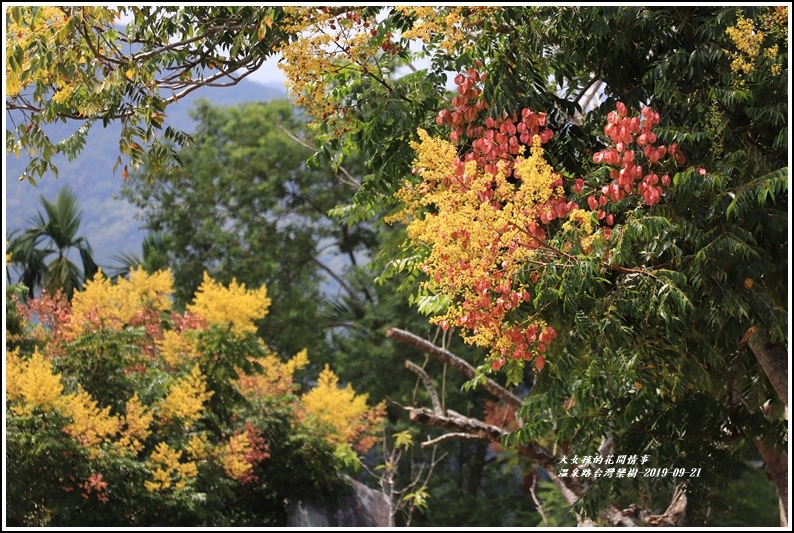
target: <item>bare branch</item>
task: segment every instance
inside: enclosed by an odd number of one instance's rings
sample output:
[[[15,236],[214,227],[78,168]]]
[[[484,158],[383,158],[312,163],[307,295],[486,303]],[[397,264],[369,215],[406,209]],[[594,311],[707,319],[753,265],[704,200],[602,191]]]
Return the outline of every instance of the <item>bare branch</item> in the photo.
[[[467,433],[456,432],[454,433],[447,433],[440,436],[434,439],[428,440],[421,443],[421,447],[424,448],[436,445],[446,440],[454,439],[461,440],[482,440],[481,438]]]
[[[348,286],[346,282],[329,267],[320,261],[315,257],[311,257],[309,260],[319,267],[324,271],[341,286],[344,291],[354,299],[358,301],[358,297],[354,291]]]
[[[623,524],[623,520],[631,519],[629,517],[638,517],[644,526],[668,527],[678,527],[683,526],[684,522],[687,503],[687,498],[684,484],[677,484],[674,490],[670,505],[664,514],[658,515],[653,514],[635,504],[624,510],[620,511],[611,506],[611,510],[622,518],[615,523]],[[613,516],[612,519],[618,518],[617,516]],[[631,525],[635,525],[632,520]]]
[[[532,482],[529,489],[530,493],[536,508],[541,516],[544,526],[548,528],[548,521],[540,501],[538,499],[535,491],[537,483],[536,477],[533,472]]]
[[[425,408],[419,408],[405,407],[411,421],[428,425],[439,427],[469,434],[473,437],[490,442],[499,442],[507,433],[504,429],[490,425],[473,418],[463,417],[448,410],[448,414],[453,416],[438,415]]]
[[[338,168],[344,175],[348,179],[340,178],[335,172],[334,177],[341,183],[357,190],[362,186],[360,184],[341,164]],[[277,124],[280,130],[292,140],[301,146],[315,152],[317,151],[316,147],[309,144],[295,135],[280,124]]]
[[[417,375],[422,381],[430,396],[431,402],[433,406],[435,414],[443,416],[445,414],[443,410],[437,393],[428,375],[422,368],[410,361],[406,361],[405,366],[406,368]]]
[[[410,346],[414,347],[440,361],[449,365],[470,379],[475,378],[475,371],[474,367],[464,360],[450,352],[431,343],[407,331],[396,328],[388,328],[386,331],[386,336],[392,338]],[[487,377],[484,382],[479,384],[487,391],[510,406],[517,408],[521,407],[522,400],[494,381]]]

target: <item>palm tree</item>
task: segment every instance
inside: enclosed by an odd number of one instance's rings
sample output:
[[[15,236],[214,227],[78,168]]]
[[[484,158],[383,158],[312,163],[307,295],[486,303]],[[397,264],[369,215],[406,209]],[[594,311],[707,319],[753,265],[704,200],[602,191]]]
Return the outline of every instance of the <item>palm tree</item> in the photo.
[[[172,238],[168,235],[161,232],[149,231],[142,242],[142,258],[136,254],[131,252],[122,252],[115,255],[111,258],[119,264],[113,270],[113,278],[122,277],[128,277],[131,271],[139,267],[143,267],[146,272],[150,273],[167,268],[169,265],[168,252],[169,248],[172,244]]]
[[[12,264],[17,265],[22,272],[19,281],[30,289],[28,295],[33,295],[36,288],[45,289],[52,294],[62,289],[70,301],[75,291],[82,287],[84,281],[93,277],[99,268],[93,260],[91,247],[85,238],[77,236],[81,220],[82,213],[79,209],[76,195],[70,188],[65,186],[58,191],[54,202],[49,201],[40,194],[40,201],[45,214],[40,211],[27,220],[31,226],[16,237],[17,231],[10,233],[8,250],[12,253]],[[68,253],[74,249],[78,251],[82,265],[82,269],[68,258]]]

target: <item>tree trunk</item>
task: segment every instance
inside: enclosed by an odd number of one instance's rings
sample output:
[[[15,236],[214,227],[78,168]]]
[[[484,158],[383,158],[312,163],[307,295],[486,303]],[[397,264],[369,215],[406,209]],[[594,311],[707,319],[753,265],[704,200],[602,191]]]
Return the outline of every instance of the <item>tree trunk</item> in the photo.
[[[766,332],[760,328],[752,328],[748,338],[748,343],[760,366],[772,385],[775,391],[787,410],[788,406],[788,354],[785,346],[771,342]],[[753,440],[763,459],[768,473],[776,487],[779,497],[781,527],[787,527],[788,523],[788,459],[787,454],[758,439]]]
[[[778,492],[779,498],[781,527],[787,527],[788,523],[788,458],[786,453],[778,450],[773,446],[768,445],[760,439],[754,439],[754,442],[764,461],[766,469]]]
[[[749,335],[748,343],[763,371],[769,380],[780,399],[787,408],[788,406],[788,362],[787,349],[784,345],[772,344],[766,332],[759,328],[753,328],[754,331]]]

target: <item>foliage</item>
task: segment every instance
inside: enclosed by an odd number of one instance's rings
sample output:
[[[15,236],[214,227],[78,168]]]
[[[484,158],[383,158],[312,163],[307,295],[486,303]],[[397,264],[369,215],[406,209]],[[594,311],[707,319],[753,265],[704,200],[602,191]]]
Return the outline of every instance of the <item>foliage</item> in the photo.
[[[187,135],[164,124],[166,107],[200,87],[233,85],[257,69],[289,35],[281,30],[281,22],[285,15],[282,8],[228,7],[125,6],[119,7],[15,6],[6,12],[6,77],[8,89],[7,108],[21,113],[8,132],[6,151],[18,156],[23,152],[31,159],[21,177],[34,183],[48,171],[58,172],[52,161],[53,155],[62,154],[72,161],[85,147],[85,138],[91,126],[117,121],[122,125],[116,169],[124,163],[122,174],[126,175],[128,163],[135,167],[145,163],[154,168],[165,168],[177,158],[171,143],[183,144],[190,139]],[[45,125],[62,120],[78,125],[69,137],[58,142],[50,138]],[[132,20],[122,28],[117,26],[123,16]]]
[[[366,245],[369,235],[365,228],[347,228],[328,218],[325,212],[352,194],[352,188],[340,182],[338,176],[326,169],[307,169],[304,162],[313,152],[291,138],[310,146],[302,119],[288,102],[249,103],[238,107],[213,107],[203,100],[193,112],[197,125],[193,145],[178,151],[184,166],[169,173],[131,173],[123,189],[123,196],[142,210],[143,223],[148,230],[167,236],[156,256],[173,269],[175,281],[175,303],[181,308],[196,291],[204,270],[222,283],[230,283],[233,278],[249,287],[266,285],[271,302],[271,318],[256,323],[259,333],[277,352],[292,353],[307,347],[313,354],[325,351],[325,337],[318,327],[323,276],[336,256],[353,261]]]
[[[269,304],[264,292],[237,286],[224,287],[206,277],[204,294],[237,304],[233,313],[197,304],[192,312],[171,313],[172,278],[169,271],[148,275],[140,268],[114,286],[99,273],[69,304],[44,303],[55,298],[47,294],[20,307],[24,331],[33,333],[33,350],[22,347],[6,350],[8,514],[10,523],[18,525],[207,525],[284,524],[286,503],[316,491],[331,495],[340,478],[333,450],[340,445],[365,449],[378,430],[382,407],[368,408],[365,397],[355,397],[355,409],[337,413],[335,424],[357,430],[342,432],[317,421],[308,415],[324,395],[339,403],[338,394],[353,395],[352,388],[336,389],[337,377],[328,369],[324,385],[301,396],[293,380],[294,371],[308,363],[305,351],[283,363],[239,321],[241,312],[249,311],[249,320],[262,318]],[[30,320],[37,315],[38,327]]]
[[[81,288],[84,280],[89,279],[95,274],[98,268],[93,259],[91,247],[86,238],[78,235],[82,214],[78,205],[76,195],[67,185],[60,189],[53,202],[40,195],[40,200],[43,210],[38,212],[28,220],[30,227],[17,236],[15,231],[9,235],[8,251],[12,254],[12,264],[18,265],[20,272],[19,282],[33,291],[45,290],[53,294],[62,289],[69,300],[75,292]],[[82,268],[73,262],[68,256],[75,251],[79,254]]]
[[[696,516],[707,502],[706,488],[722,486],[730,476],[722,464],[757,454],[752,438],[762,435],[783,451],[787,440],[780,402],[757,363],[746,356],[746,337],[756,328],[767,332],[774,345],[787,346],[787,117],[787,8],[560,8],[540,6],[495,9],[478,26],[454,8],[392,8],[371,41],[360,46],[350,21],[328,31],[338,45],[332,68],[324,66],[326,95],[314,123],[324,146],[317,158],[333,161],[349,153],[365,154],[370,172],[350,207],[335,210],[353,222],[400,203],[408,224],[409,245],[390,249],[384,262],[426,280],[414,300],[424,302],[442,328],[460,327],[466,339],[491,350],[481,375],[505,367],[509,384],[521,381],[521,361],[535,361],[535,386],[519,414],[524,424],[505,444],[515,447],[542,440],[563,453],[593,454],[607,436],[618,451],[648,454],[660,463],[703,468],[703,477],[688,482],[690,512]],[[630,501],[671,487],[666,480],[652,480],[646,485],[603,479],[585,481],[579,505],[590,517],[614,498]],[[531,116],[548,129],[541,159],[556,175],[542,184],[517,166],[542,152],[532,142]],[[410,36],[419,36],[432,61],[429,69],[401,77],[381,77],[413,57],[406,47]],[[443,71],[459,71],[450,108],[443,95]],[[585,110],[584,95],[595,85],[607,101]],[[381,39],[383,54],[363,59],[356,51]],[[320,9],[309,27],[329,25]],[[305,54],[306,69],[317,67]],[[761,411],[768,400],[776,407]],[[479,17],[476,7],[465,15]]]
[[[533,360],[533,387],[517,413],[522,425],[502,443],[515,451],[543,443],[553,452],[548,469],[567,453],[593,456],[610,447],[620,454],[648,454],[657,465],[700,470],[697,478],[686,480],[690,517],[703,516],[711,494],[725,486],[733,474],[723,466],[756,457],[761,441],[786,449],[784,408],[746,342],[757,333],[785,353],[788,343],[788,7],[451,6],[379,8],[135,8],[126,33],[167,54],[140,54],[144,73],[176,65],[178,74],[209,66],[208,54],[228,50],[235,70],[277,50],[282,53],[289,85],[312,119],[318,151],[311,161],[339,166],[351,155],[363,158],[368,171],[351,203],[332,212],[352,224],[405,209],[413,238],[384,249],[379,262],[387,275],[402,273],[415,303],[489,352],[469,354],[480,367],[473,386],[495,371],[505,371],[510,384],[524,376],[523,360]],[[8,152],[34,149],[31,171],[47,169],[54,145],[42,137],[38,123],[74,116],[75,100],[66,108],[48,94],[59,90],[48,79],[52,51],[36,64],[35,51],[63,43],[73,72],[92,36],[71,31],[83,25],[46,12],[53,25],[37,26],[36,12],[19,8],[8,16],[23,29],[7,60],[33,94],[28,117],[9,137]],[[89,77],[87,95],[101,94],[113,109],[87,110],[90,120],[122,118],[121,109],[145,126],[137,136],[151,143],[165,100],[149,98],[164,86],[125,70],[126,61],[97,92],[102,76]],[[624,480],[594,478],[561,481],[574,494],[580,518],[641,501],[660,512],[675,484],[663,478]],[[206,20],[221,13],[240,23],[240,32],[209,31],[201,49]],[[98,8],[93,31],[112,40],[121,34],[106,31],[112,16]],[[493,241],[465,243],[464,218]],[[195,48],[177,40],[172,55],[164,37],[200,35]],[[430,66],[401,76],[396,74],[418,57],[430,57]],[[136,163],[144,161],[126,135],[121,148]],[[447,72],[456,73],[457,95],[446,91]],[[108,97],[129,91],[131,106]],[[259,29],[275,40],[255,44]],[[151,168],[165,155],[154,146]],[[484,327],[466,330],[470,318]],[[28,109],[13,95],[11,105]]]
[[[384,336],[385,328],[392,326],[406,328],[428,338],[446,339],[448,349],[474,357],[474,352],[454,335],[430,324],[403,299],[393,297],[403,280],[400,274],[380,284],[372,282],[375,275],[371,264],[351,271],[346,278],[347,283],[360,298],[338,298],[328,310],[327,324],[331,327],[331,347],[326,358],[344,379],[356,384],[356,390],[367,391],[372,402],[387,401],[388,432],[394,436],[376,445],[362,460],[362,466],[354,473],[359,481],[370,484],[375,480],[382,488],[384,478],[392,481],[386,485],[397,497],[393,498],[395,524],[402,526],[433,527],[441,525],[494,527],[521,526],[537,520],[537,514],[527,504],[528,495],[522,488],[521,477],[517,472],[528,464],[506,463],[495,456],[484,442],[449,439],[431,448],[419,445],[442,434],[437,428],[419,426],[411,422],[402,407],[420,405],[429,402],[428,394],[415,377],[404,371],[397,371],[409,360],[413,360],[433,376],[443,406],[474,417],[482,415],[484,394],[480,391],[459,394],[466,380],[434,360],[417,360],[417,352]],[[380,226],[377,232],[379,248],[392,250],[402,233],[390,226]],[[409,494],[422,486],[426,487],[425,507],[410,509],[413,498],[402,502],[400,494]],[[394,452],[400,452],[400,459],[395,461]],[[410,439],[414,446],[402,445]]]
[[[167,253],[171,237],[160,232],[152,232],[148,232],[141,245],[142,255],[140,256],[132,252],[122,252],[113,256],[117,266],[112,268],[114,277],[124,277],[129,276],[130,272],[140,266],[150,273],[160,270],[164,270],[168,268],[168,260]]]
[[[704,517],[704,523],[714,526],[753,527],[779,527],[779,510],[775,504],[774,492],[764,478],[764,474],[760,469],[743,464],[735,466],[738,473],[729,486],[712,500],[712,506]]]

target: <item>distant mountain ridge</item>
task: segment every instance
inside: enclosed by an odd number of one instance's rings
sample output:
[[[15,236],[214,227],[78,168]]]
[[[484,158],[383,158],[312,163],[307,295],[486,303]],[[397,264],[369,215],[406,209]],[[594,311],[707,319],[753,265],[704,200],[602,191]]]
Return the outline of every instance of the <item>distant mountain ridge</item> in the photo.
[[[27,164],[23,156],[7,155],[4,173],[5,215],[6,236],[10,231],[28,228],[26,220],[40,210],[39,194],[52,201],[60,187],[68,184],[76,192],[83,215],[79,235],[86,237],[91,245],[98,264],[103,267],[114,265],[111,256],[125,251],[140,254],[142,241],[146,232],[139,228],[141,221],[134,219],[139,210],[123,200],[112,198],[120,193],[122,180],[120,168],[114,175],[113,168],[119,153],[120,126],[116,123],[105,128],[99,123],[94,125],[88,135],[85,148],[75,161],[69,162],[62,157],[55,161],[59,171],[59,179],[50,174],[39,180],[36,188],[28,182],[17,181]],[[205,87],[191,93],[177,103],[167,107],[167,124],[184,131],[193,132],[195,125],[189,114],[197,99],[205,98],[214,105],[231,106],[250,101],[265,101],[287,97],[286,90],[282,85],[274,83],[263,84],[243,79],[238,85],[227,87]],[[58,141],[72,133],[77,126],[73,123],[55,125],[51,130]]]

